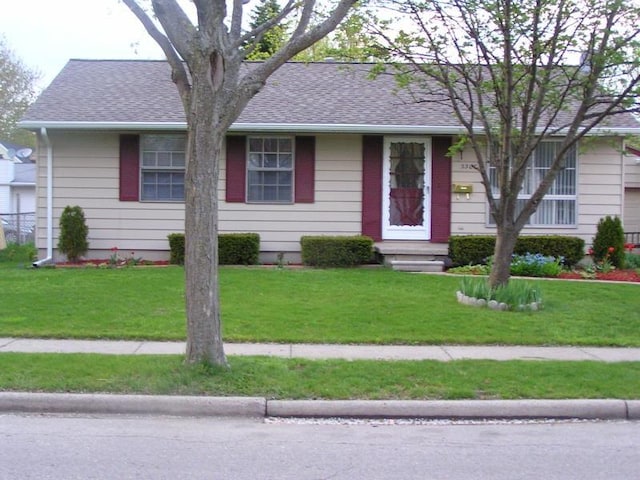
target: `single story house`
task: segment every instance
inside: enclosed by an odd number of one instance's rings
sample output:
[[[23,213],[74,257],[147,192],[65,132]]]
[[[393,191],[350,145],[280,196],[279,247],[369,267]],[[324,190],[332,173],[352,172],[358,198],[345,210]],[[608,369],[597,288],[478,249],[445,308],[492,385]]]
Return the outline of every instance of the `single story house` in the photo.
[[[447,157],[448,147],[464,130],[443,103],[414,103],[407,93],[398,90],[391,74],[370,78],[371,64],[321,63],[287,63],[274,74],[229,130],[219,184],[220,232],[255,232],[261,234],[261,261],[270,262],[283,252],[287,261],[298,261],[302,235],[370,235],[387,260],[401,254],[446,255],[449,235],[490,234],[495,233],[472,150]],[[165,61],[71,60],[31,107],[20,125],[38,133],[38,160],[37,247],[41,258],[62,259],[56,248],[60,213],[69,204],[83,207],[89,228],[90,258],[107,258],[112,247],[149,259],[168,259],[167,234],[184,231],[185,116]],[[599,219],[607,215],[624,216],[624,135],[640,133],[640,124],[631,116],[620,115],[590,133],[592,137],[571,154],[566,166],[523,234],[569,234],[591,242]],[[523,198],[530,194],[537,175],[545,170],[545,158],[558,142],[549,141],[534,154],[529,184],[521,192]]]

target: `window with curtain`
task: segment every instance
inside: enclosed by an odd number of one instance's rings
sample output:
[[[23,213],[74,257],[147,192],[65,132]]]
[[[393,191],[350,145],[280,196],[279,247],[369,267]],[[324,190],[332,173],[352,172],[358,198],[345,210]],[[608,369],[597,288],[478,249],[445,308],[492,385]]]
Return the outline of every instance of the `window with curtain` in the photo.
[[[537,210],[529,219],[528,225],[535,226],[570,226],[576,224],[577,184],[576,156],[576,147],[574,146],[567,152],[563,166],[548,192],[540,203]],[[539,144],[528,163],[522,188],[518,196],[519,209],[521,209],[534,192],[550,168],[561,143],[554,141],[546,141]],[[490,167],[490,177],[493,191],[495,196],[499,194],[495,167]],[[496,224],[489,214],[489,224]]]

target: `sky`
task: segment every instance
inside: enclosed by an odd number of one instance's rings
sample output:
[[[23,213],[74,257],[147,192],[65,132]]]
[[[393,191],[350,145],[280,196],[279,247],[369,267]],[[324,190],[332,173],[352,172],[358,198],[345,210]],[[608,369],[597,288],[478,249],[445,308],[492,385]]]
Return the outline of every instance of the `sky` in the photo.
[[[160,49],[148,35],[142,26],[125,5],[118,0],[0,0],[0,34],[9,48],[14,52],[15,57],[32,70],[39,72],[41,76],[37,84],[39,90],[47,86],[70,59],[164,59]]]

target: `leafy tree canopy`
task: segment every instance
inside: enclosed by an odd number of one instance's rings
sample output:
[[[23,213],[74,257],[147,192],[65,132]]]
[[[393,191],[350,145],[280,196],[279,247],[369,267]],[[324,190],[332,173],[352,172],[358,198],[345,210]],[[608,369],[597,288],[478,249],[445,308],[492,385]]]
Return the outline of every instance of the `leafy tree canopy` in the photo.
[[[637,3],[621,0],[392,0],[390,4],[400,17],[379,25],[377,33],[388,48],[389,58],[399,60],[397,75],[399,84],[412,92],[418,102],[444,102],[464,131],[454,148],[473,150],[497,233],[496,249],[490,282],[495,286],[508,282],[510,258],[518,235],[552,186],[568,155],[586,135],[600,129],[605,134],[609,118],[626,115],[628,124],[638,126],[629,115],[637,111],[640,91],[640,8]],[[526,199],[519,196],[528,173],[529,160],[540,143],[550,138],[558,141],[554,154],[548,159],[548,167]]]
[[[33,146],[35,142],[33,135],[25,130],[18,129],[16,125],[28,107],[35,99],[35,83],[40,75],[36,72],[31,70],[20,61],[9,47],[4,38],[0,36],[0,141],[4,140],[19,144]]]

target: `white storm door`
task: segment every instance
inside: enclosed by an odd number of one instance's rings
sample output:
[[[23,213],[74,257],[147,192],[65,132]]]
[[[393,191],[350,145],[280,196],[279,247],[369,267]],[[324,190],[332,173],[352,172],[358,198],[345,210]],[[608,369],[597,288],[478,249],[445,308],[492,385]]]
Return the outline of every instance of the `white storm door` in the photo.
[[[383,183],[383,239],[396,240],[426,240],[430,239],[431,173],[431,139],[427,137],[385,137],[384,148]]]

